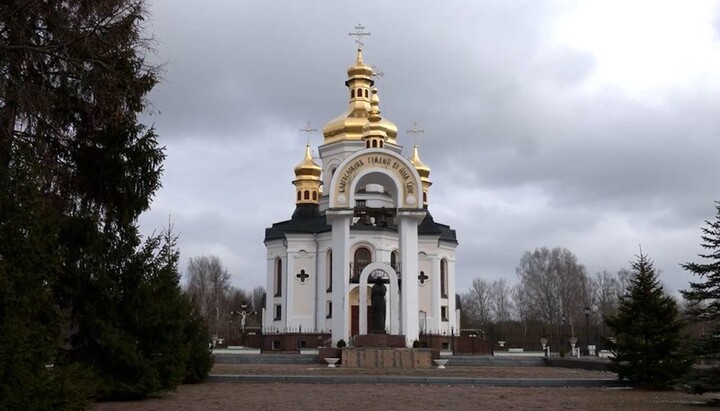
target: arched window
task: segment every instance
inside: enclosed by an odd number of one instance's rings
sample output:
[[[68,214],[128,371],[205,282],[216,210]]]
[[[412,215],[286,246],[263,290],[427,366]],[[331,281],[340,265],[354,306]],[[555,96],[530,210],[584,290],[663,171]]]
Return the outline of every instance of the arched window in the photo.
[[[366,140],[366,148],[370,148],[370,140]]]
[[[351,89],[351,98],[354,98],[355,96],[355,90],[353,89]]]
[[[357,91],[357,95],[358,97],[362,97],[362,89],[358,88]]]
[[[298,191],[297,194],[297,201],[300,201],[302,199],[302,195],[301,191]]]
[[[441,292],[441,298],[448,298],[448,288],[447,290],[448,284],[447,278],[448,272],[448,264],[447,260],[443,258],[440,264],[440,270]]]
[[[381,140],[379,143],[379,147],[382,148],[383,148],[384,144],[385,143]]]
[[[311,191],[308,190],[304,191],[304,198],[305,200],[309,200],[310,198],[310,192]]]
[[[332,292],[332,288],[333,282],[332,280],[333,276],[333,272],[332,268],[333,264],[333,257],[332,250],[329,250],[327,253],[326,279],[326,283],[327,287],[326,292]]]
[[[317,191],[313,191],[312,196],[313,201],[317,201],[318,195]]]
[[[366,89],[365,92],[365,97],[368,98],[369,96],[369,90]]]
[[[361,247],[356,250],[354,254],[353,275],[353,280],[358,282],[360,274],[365,267],[372,262],[371,259],[371,254],[370,250],[364,247]]]
[[[372,143],[372,147],[375,148],[377,147],[377,140],[373,140]]]
[[[423,202],[426,203],[427,203],[427,192],[423,192]]]
[[[282,260],[278,257],[275,261],[275,279],[274,284],[275,292],[274,297],[278,297],[282,295]]]
[[[395,270],[397,272],[399,267],[398,266],[398,255],[397,251],[392,251],[394,252],[391,252],[390,264],[394,271]]]

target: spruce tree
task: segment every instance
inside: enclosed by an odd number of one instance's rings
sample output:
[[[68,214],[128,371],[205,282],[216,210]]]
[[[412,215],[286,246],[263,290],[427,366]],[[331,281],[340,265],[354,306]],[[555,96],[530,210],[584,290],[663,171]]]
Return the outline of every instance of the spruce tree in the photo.
[[[691,368],[693,360],[687,351],[687,343],[681,332],[685,324],[680,320],[677,302],[664,292],[651,261],[641,252],[636,262],[631,262],[633,275],[625,295],[620,298],[618,313],[605,319],[606,323],[615,334],[616,341],[609,344],[614,356],[611,362],[611,369],[616,372],[620,380],[627,380],[639,386],[658,388],[668,387],[678,381]]]
[[[720,391],[720,368],[717,364],[720,360],[720,202],[715,202],[716,208],[716,216],[714,221],[706,221],[706,226],[701,229],[702,246],[707,252],[698,255],[706,261],[702,263],[687,263],[680,265],[700,278],[703,282],[691,282],[689,289],[682,292],[685,299],[690,302],[689,314],[697,321],[706,323],[710,328],[709,332],[697,340],[695,346],[697,354],[716,366],[699,374],[688,383],[693,392],[701,393],[711,391]]]
[[[61,1],[29,0],[5,0],[0,3],[0,409],[79,409],[93,394],[108,397],[136,397],[175,387],[184,376],[188,354],[186,333],[187,304],[178,285],[177,252],[169,234],[142,241],[136,224],[140,214],[148,209],[159,184],[165,155],[153,129],[140,124],[137,117],[146,107],[145,97],[157,82],[157,69],[145,63],[149,42],[143,36],[146,0]]]

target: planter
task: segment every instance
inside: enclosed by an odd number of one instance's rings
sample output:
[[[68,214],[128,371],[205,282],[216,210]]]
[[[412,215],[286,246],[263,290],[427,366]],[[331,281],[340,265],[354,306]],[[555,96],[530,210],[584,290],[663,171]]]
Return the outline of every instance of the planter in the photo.
[[[326,364],[326,358],[341,358],[342,356],[341,354],[342,350],[338,348],[328,347],[318,348],[319,364]]]

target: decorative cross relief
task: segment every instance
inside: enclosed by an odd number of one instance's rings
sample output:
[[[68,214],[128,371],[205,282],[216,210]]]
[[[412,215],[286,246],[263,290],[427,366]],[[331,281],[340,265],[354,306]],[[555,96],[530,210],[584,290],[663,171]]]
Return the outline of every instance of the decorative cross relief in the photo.
[[[301,273],[296,274],[296,278],[300,281],[301,284],[305,284],[305,283],[310,276],[310,275],[306,273],[304,269],[299,272]]]
[[[421,285],[424,285],[425,283],[429,278],[424,272],[425,271],[421,271],[419,275],[418,274],[418,279]]]
[[[360,50],[364,44],[362,42],[362,36],[368,36],[372,34],[368,32],[364,32],[362,31],[366,28],[359,23],[358,24],[355,28],[356,32],[347,34],[350,36],[355,36],[357,37],[355,41],[358,45],[358,49]]]

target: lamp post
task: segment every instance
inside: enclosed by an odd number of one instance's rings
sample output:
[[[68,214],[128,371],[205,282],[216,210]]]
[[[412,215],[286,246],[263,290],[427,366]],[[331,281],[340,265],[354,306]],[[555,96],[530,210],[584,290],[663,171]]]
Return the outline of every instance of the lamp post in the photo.
[[[590,307],[586,306],[585,310],[586,324],[586,338],[587,352],[589,356],[590,354],[590,350],[589,329],[589,318],[591,311]]]

